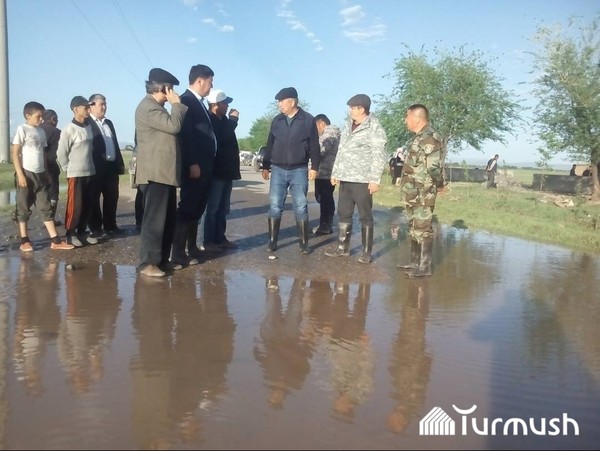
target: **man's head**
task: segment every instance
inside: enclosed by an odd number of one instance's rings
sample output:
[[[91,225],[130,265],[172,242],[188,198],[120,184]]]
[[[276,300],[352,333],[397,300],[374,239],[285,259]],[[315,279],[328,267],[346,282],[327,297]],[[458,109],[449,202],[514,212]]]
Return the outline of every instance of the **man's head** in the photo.
[[[71,100],[70,107],[73,112],[74,117],[77,121],[82,122],[89,117],[90,111],[91,102],[88,101],[85,97],[81,96],[76,96]]]
[[[54,110],[50,109],[45,109],[42,116],[44,124],[45,123],[49,123],[55,126],[58,124],[58,118],[57,114]]]
[[[160,68],[152,68],[149,73],[148,79],[146,82],[146,93],[153,95],[158,102],[163,104],[167,101],[166,92],[166,88],[171,89],[175,86],[179,85],[179,80],[174,76],[168,72]]]
[[[89,101],[91,106],[90,108],[90,112],[95,118],[100,119],[104,119],[106,112],[107,106],[106,101],[106,97],[101,94],[94,94],[89,97]]]
[[[276,95],[274,99],[278,101],[278,107],[281,113],[287,116],[291,116],[295,114],[298,109],[298,95],[297,90],[293,87],[282,88]]]
[[[37,127],[42,121],[42,116],[45,109],[43,105],[37,102],[33,101],[25,104],[23,110],[23,114],[27,124],[31,126]]]
[[[199,64],[191,67],[189,75],[189,88],[201,97],[206,97],[209,93],[212,88],[213,84],[214,73],[212,69],[205,65]]]
[[[347,105],[349,106],[349,115],[353,122],[358,123],[362,123],[363,121],[370,113],[371,99],[365,94],[356,94],[347,101]]]
[[[420,104],[412,104],[407,110],[405,121],[408,130],[412,132],[418,132],[424,128],[429,122],[429,116],[428,109],[424,105]]]
[[[227,112],[229,105],[233,100],[232,98],[227,96],[222,90],[216,90],[212,89],[206,98],[209,105],[209,110],[219,117],[223,117]]]
[[[317,128],[319,135],[322,135],[326,127],[330,125],[331,123],[328,117],[324,114],[317,114],[319,115],[315,116],[315,120]]]
[[[495,154],[494,159],[497,160],[498,160],[499,156],[498,154]]]

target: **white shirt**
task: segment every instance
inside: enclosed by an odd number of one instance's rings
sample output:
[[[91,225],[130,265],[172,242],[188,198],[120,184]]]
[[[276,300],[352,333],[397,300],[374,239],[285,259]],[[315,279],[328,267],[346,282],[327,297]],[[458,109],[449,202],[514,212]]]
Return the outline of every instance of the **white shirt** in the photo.
[[[25,124],[18,126],[17,130],[13,139],[13,144],[21,145],[22,165],[23,169],[35,173],[41,173],[45,171],[44,156],[44,149],[47,145],[46,136],[43,129]]]
[[[198,95],[194,90],[190,89],[189,89],[194,95],[198,100],[202,108],[206,114],[210,125],[211,125],[212,136],[214,141],[215,147],[216,150],[217,148],[217,143],[216,136],[212,128],[212,124],[208,110],[208,109],[204,103],[204,98]]]
[[[99,119],[90,114],[90,116],[92,119],[98,126],[103,136],[106,152],[105,161],[116,161],[116,150],[114,144],[112,133],[110,128],[106,122],[106,118]]]

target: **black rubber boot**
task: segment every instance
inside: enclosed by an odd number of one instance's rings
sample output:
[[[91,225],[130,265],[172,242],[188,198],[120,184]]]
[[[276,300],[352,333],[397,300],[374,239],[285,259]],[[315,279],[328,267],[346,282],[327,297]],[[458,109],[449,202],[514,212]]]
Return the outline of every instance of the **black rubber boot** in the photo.
[[[339,230],[338,237],[338,244],[334,250],[329,251],[325,252],[325,255],[331,257],[339,257],[344,256],[346,257],[350,255],[349,249],[350,245],[350,239],[352,231],[352,223],[339,223],[338,226]]]
[[[269,243],[267,249],[268,252],[273,252],[277,250],[278,235],[280,228],[281,222],[281,218],[273,218],[269,217],[268,219],[269,239]]]
[[[413,270],[418,268],[420,262],[421,246],[417,241],[411,239],[411,244],[410,263],[406,264],[397,264],[397,268],[407,271]]]
[[[309,226],[308,219],[296,222],[298,231],[299,238],[300,252],[305,255],[311,252],[308,244],[309,236]]]
[[[371,263],[372,259],[371,254],[372,254],[373,240],[374,227],[371,225],[367,226],[362,226],[361,233],[363,251],[362,255],[358,259],[359,263],[367,264]]]
[[[198,248],[197,243],[197,239],[199,222],[197,220],[193,220],[189,225],[186,241],[187,246],[187,250],[188,256],[192,259],[197,261],[193,264],[199,263],[199,261],[202,256],[202,251]],[[192,262],[189,263],[192,264]]]
[[[198,264],[198,261],[194,258],[189,258],[185,251],[186,242],[191,224],[189,221],[177,221],[173,236],[171,259],[170,263],[173,270],[179,270],[187,266]]]
[[[421,245],[421,249],[419,266],[415,269],[407,272],[407,276],[410,278],[427,277],[432,275],[431,267],[433,247],[433,238],[427,238],[423,240]]]

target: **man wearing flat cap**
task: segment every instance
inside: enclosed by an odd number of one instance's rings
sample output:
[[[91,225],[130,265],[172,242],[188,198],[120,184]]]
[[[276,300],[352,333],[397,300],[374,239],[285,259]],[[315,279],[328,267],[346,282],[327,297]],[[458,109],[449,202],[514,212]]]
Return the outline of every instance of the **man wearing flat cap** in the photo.
[[[326,252],[326,255],[332,257],[349,256],[350,242],[352,231],[352,219],[355,206],[358,210],[359,220],[361,224],[362,254],[357,260],[361,263],[367,264],[371,262],[374,228],[372,209],[373,202],[372,195],[378,191],[383,171],[387,162],[385,147],[387,139],[385,131],[375,116],[370,113],[371,100],[366,94],[358,94],[348,99],[349,114],[350,120],[342,132],[338,151],[331,175],[331,183],[339,186],[338,212],[339,228],[338,244],[336,248]]]
[[[179,96],[172,88],[180,83],[171,73],[159,68],[155,68],[150,71],[146,87],[146,95],[139,104],[135,112],[136,141],[137,155],[136,182],[143,194],[144,204],[144,212],[141,229],[139,255],[141,263],[139,273],[151,277],[162,277],[166,275],[165,269],[169,268],[169,259],[175,226],[177,207],[176,190],[181,182],[181,156],[178,140],[178,135],[188,108],[180,102]],[[171,114],[166,110],[164,104],[168,101],[171,105]]]
[[[274,252],[277,248],[277,243],[283,209],[288,190],[291,194],[293,206],[300,242],[300,250],[302,254],[309,254],[308,238],[309,234],[308,221],[308,206],[307,202],[308,180],[314,180],[318,172],[320,160],[320,149],[318,132],[314,117],[298,106],[298,94],[295,88],[289,87],[280,90],[275,97],[281,113],[272,120],[262,167],[262,177],[266,180],[270,179],[270,207],[268,219],[269,237],[268,252]],[[309,157],[311,164],[310,171],[308,167]]]

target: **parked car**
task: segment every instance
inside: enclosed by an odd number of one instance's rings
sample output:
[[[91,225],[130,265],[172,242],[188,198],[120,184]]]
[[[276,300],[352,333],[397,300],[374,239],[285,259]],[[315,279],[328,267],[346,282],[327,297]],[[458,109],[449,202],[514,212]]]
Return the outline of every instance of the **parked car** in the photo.
[[[252,152],[248,151],[240,151],[240,164],[243,166],[251,166],[252,164],[253,155]]]
[[[266,146],[261,146],[258,151],[254,156],[252,160],[252,165],[257,172],[261,170],[265,151],[266,151]]]

